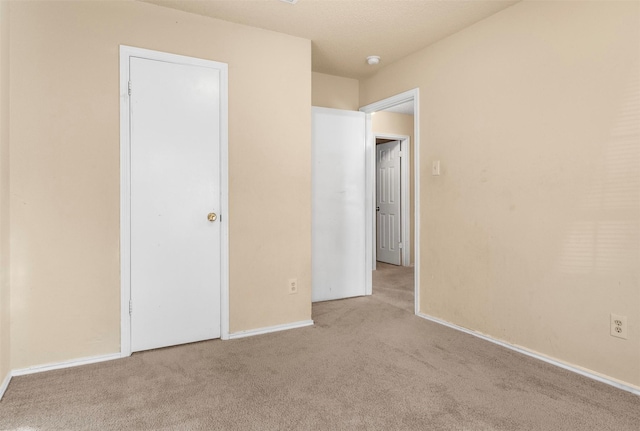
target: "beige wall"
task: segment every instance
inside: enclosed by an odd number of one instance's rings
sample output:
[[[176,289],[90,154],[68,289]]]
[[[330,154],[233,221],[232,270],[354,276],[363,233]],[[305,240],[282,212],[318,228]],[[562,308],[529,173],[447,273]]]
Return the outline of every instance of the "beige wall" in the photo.
[[[0,386],[10,372],[10,312],[9,301],[10,297],[9,282],[9,27],[9,3],[3,0],[0,3]]]
[[[415,224],[414,185],[414,116],[410,115],[391,112],[380,111],[375,113],[372,117],[372,129],[374,133],[401,135],[409,136],[410,140],[410,159],[409,163],[410,187],[410,225],[411,237],[410,248],[411,264],[415,262],[414,258],[415,250],[414,240]]]
[[[18,368],[120,351],[119,190],[119,44],[123,44],[229,63],[230,328],[232,332],[311,319],[310,284],[310,129],[311,61],[310,41],[137,2],[11,2],[11,192],[11,312],[12,368]],[[299,294],[288,295],[287,279],[298,277]]]
[[[415,87],[420,87],[421,173],[421,312],[630,384],[640,387],[640,63],[639,2],[521,2],[388,67],[360,84],[361,106]],[[628,316],[629,336],[627,341],[609,336],[610,312]],[[442,176],[429,175],[432,160],[441,160]]]
[[[355,79],[336,76],[313,72],[312,75],[312,105],[314,106],[347,110],[357,110],[360,108],[359,101],[359,81]]]

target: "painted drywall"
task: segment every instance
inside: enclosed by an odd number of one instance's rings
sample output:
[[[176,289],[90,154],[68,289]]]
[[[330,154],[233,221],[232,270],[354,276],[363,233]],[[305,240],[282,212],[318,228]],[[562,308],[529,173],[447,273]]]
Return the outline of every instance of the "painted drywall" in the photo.
[[[313,106],[356,111],[360,109],[359,100],[359,80],[314,72],[312,74],[312,102]]]
[[[373,133],[400,135],[409,136],[410,140],[410,159],[409,163],[410,189],[410,229],[411,233],[410,252],[410,263],[414,264],[415,245],[413,241],[415,229],[415,214],[414,171],[414,116],[392,112],[379,111],[372,116],[372,129]]]
[[[10,26],[9,15],[9,2],[2,0],[0,4],[0,386],[10,374],[10,315],[9,260],[9,132],[9,30]]]
[[[310,272],[310,222],[311,50],[310,41],[138,2],[11,2],[11,11],[11,187],[11,352],[13,369],[120,351],[119,174],[119,44],[229,63],[229,116],[230,332],[235,332],[311,319]],[[286,282],[297,277],[299,293],[289,296]]]
[[[532,2],[524,1],[385,68],[360,85],[361,106],[413,88],[420,88],[421,226],[420,309],[424,313],[637,387],[640,383],[640,109],[640,2]],[[628,340],[610,337],[611,312],[628,316]],[[430,167],[433,160],[441,160],[442,176],[431,176]]]

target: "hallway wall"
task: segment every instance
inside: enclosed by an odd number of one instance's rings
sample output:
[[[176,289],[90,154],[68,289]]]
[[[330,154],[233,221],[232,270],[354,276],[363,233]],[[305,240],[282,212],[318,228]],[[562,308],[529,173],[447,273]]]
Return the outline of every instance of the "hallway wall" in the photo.
[[[312,74],[312,105],[320,107],[357,111],[360,107],[359,102],[359,80],[314,72]]]

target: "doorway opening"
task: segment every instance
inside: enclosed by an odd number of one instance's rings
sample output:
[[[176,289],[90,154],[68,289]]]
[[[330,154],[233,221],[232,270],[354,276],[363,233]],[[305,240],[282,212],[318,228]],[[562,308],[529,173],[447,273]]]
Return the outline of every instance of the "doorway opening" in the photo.
[[[379,133],[374,130],[376,159],[375,175],[376,215],[376,234],[374,238],[375,244],[373,251],[375,259],[374,271],[378,262],[404,266],[411,266],[412,246],[411,233],[413,229],[411,181],[411,137],[407,135],[399,135],[387,133]],[[404,122],[405,128],[395,129],[403,132],[409,132],[406,126],[413,130],[413,114],[398,114],[397,118]]]
[[[374,294],[384,301],[416,313],[420,312],[419,283],[420,230],[418,221],[420,212],[419,185],[419,122],[415,120],[419,115],[419,89],[414,89],[363,107],[359,110],[367,114],[367,140],[370,151],[367,157],[367,192],[368,196],[367,215],[370,226],[368,230],[368,245],[371,252],[371,266],[373,270],[371,289],[367,294]],[[396,149],[401,155],[406,157],[403,164],[401,156],[396,165],[400,170],[400,184],[394,185],[396,193],[400,192],[399,207],[399,224],[395,224],[399,256],[399,264],[381,261],[378,251],[378,242],[381,234],[387,241],[394,235],[388,235],[391,217],[379,217],[379,206],[378,171],[378,147],[394,141],[398,142]],[[380,228],[381,223],[386,227],[386,231]],[[386,147],[395,147],[395,143]]]

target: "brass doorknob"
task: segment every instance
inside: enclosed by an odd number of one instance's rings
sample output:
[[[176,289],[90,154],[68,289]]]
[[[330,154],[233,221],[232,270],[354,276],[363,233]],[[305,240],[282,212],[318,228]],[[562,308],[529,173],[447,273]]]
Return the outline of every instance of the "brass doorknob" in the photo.
[[[207,218],[210,222],[214,222],[217,218],[217,215],[214,213],[209,213],[207,217]]]

